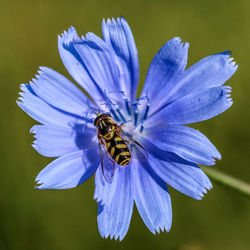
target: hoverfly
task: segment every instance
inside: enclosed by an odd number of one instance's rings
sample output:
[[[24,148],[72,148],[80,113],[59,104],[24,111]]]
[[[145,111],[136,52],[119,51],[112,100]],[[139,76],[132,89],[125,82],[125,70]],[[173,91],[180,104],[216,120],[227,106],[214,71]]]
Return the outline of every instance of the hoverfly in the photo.
[[[128,165],[132,157],[138,157],[138,154],[134,154],[135,149],[141,151],[140,155],[143,155],[143,159],[147,158],[147,155],[145,149],[125,131],[122,128],[124,124],[120,126],[113,121],[109,113],[98,113],[94,121],[94,126],[96,127],[98,139],[102,170],[105,180],[110,183],[112,182],[112,178],[114,174],[115,168],[116,163],[121,166]]]

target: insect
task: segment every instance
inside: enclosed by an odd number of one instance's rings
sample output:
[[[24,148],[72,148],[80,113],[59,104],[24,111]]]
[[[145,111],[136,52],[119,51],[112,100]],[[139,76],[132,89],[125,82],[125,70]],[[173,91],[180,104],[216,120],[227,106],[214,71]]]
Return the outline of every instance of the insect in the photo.
[[[96,128],[97,132],[101,162],[101,164],[103,175],[106,181],[110,183],[112,182],[112,178],[114,174],[115,168],[116,163],[121,166],[128,165],[132,157],[138,157],[138,154],[133,153],[136,149],[142,152],[140,155],[144,155],[143,158],[147,157],[145,149],[135,140],[126,132],[122,129],[123,125],[119,126],[118,124],[113,121],[111,115],[108,113],[98,113],[94,121],[94,124]]]

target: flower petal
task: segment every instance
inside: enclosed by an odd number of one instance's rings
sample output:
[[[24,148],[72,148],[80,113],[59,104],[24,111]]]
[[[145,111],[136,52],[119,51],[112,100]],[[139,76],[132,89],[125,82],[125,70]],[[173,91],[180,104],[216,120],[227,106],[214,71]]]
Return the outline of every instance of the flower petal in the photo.
[[[150,141],[144,138],[140,138],[143,142],[144,147],[145,147],[149,154],[149,159],[150,166],[155,172],[158,176],[168,184],[177,190],[195,199],[201,199],[206,191],[211,189],[212,185],[210,181],[203,171],[195,164],[191,162],[185,160],[177,155],[173,153],[167,152],[161,149],[154,144]]]
[[[95,83],[88,72],[81,58],[75,48],[74,45],[75,42],[81,42],[81,40],[78,35],[74,27],[71,26],[69,29],[59,36],[58,37],[58,47],[61,58],[64,65],[68,71],[78,84],[82,86],[92,97],[95,96],[98,98],[102,97],[102,94],[100,90],[95,84]]]
[[[102,174],[101,167],[99,167],[96,173],[96,186],[95,197],[98,201],[98,216],[97,218],[99,231],[102,237],[106,238],[108,237],[122,240],[125,236],[128,230],[132,214],[133,208],[133,201],[131,181],[131,166],[124,167],[116,167],[115,173],[111,184],[105,181]]]
[[[36,179],[38,186],[35,188],[42,189],[66,189],[73,188],[79,185],[84,182],[92,176],[96,170],[98,166],[100,161],[99,157],[97,153],[99,148],[95,147],[94,148],[77,151],[63,156],[57,159],[52,162],[40,172]]]
[[[197,122],[209,119],[223,112],[229,108],[232,104],[232,100],[230,97],[231,88],[228,86],[219,87],[211,88],[201,92],[197,92],[183,97],[165,107],[165,108],[158,112],[154,115],[147,119],[147,126],[166,125],[175,125],[188,124]]]
[[[85,94],[70,81],[62,75],[55,71],[51,69],[44,67],[40,67],[40,71],[38,71],[39,75],[36,75],[37,79],[33,79],[30,85],[35,94],[47,103],[54,107],[79,116],[86,115],[87,111],[94,107],[90,100]]]
[[[132,170],[134,185],[134,197],[137,208],[145,224],[152,233],[159,232],[164,230],[169,231],[171,226],[172,220],[172,213],[170,196],[166,185],[153,171],[151,167],[145,162],[141,166],[138,161],[134,161],[138,163],[133,166],[133,172]]]
[[[153,151],[151,146],[146,148],[150,151],[149,158],[150,165],[157,175],[168,184],[180,192],[195,199],[199,200],[203,197],[206,192],[212,188],[212,184],[204,172],[196,165],[192,163],[186,161],[182,159],[176,155],[162,151],[158,148],[156,153],[154,149]]]
[[[58,157],[66,154],[93,146],[97,146],[97,138],[95,129],[82,125],[77,126],[70,128],[71,127],[52,125],[36,125],[31,128],[30,132],[33,133],[36,140],[33,143],[33,147],[42,155],[48,157]]]
[[[156,55],[152,61],[148,71],[143,90],[141,96],[148,95],[151,105],[150,114],[157,110],[163,105],[164,97],[168,91],[172,88],[175,83],[175,78],[182,74],[185,69],[187,62],[189,43],[182,43],[180,38],[176,37],[167,42],[159,51]],[[160,99],[159,96],[163,96]]]
[[[23,92],[20,93],[21,97],[19,97],[17,103],[21,109],[22,109],[30,116],[34,119],[41,123],[46,124],[51,124],[64,125],[69,124],[82,123],[86,121],[87,120],[83,117],[79,116],[73,114],[56,108],[47,103],[36,95],[30,85],[31,84],[22,84],[20,87]]]
[[[104,41],[111,46],[114,50],[117,56],[116,60],[120,71],[120,83],[122,86],[122,90],[126,92],[126,96],[127,96],[129,100],[133,101],[136,95],[137,86],[139,77],[139,66],[138,55],[136,46],[131,29],[125,19],[122,17],[116,20],[112,17],[112,22],[109,18],[107,21],[103,20],[102,27],[102,32]]]
[[[221,155],[215,147],[209,140],[209,139],[197,130],[184,126],[165,126],[163,127],[146,129],[147,137],[154,145],[165,151],[171,152],[176,154],[188,161],[193,162],[199,164],[207,165],[211,165],[215,164],[215,158],[221,159]]]
[[[69,72],[74,78],[91,96],[96,102],[101,102],[106,101],[106,97],[105,92],[120,91],[119,78],[119,69],[115,61],[115,54],[112,48],[109,46],[101,39],[92,33],[86,34],[86,38],[79,38],[74,28],[72,26],[68,31],[63,34],[58,40],[59,53],[60,53],[62,61]]]
[[[166,104],[174,101],[184,96],[195,92],[204,90],[209,88],[216,87],[223,85],[236,71],[238,67],[233,60],[231,56],[231,51],[226,51],[221,53],[220,53],[209,56],[201,60],[186,70],[180,78],[172,88],[167,90],[164,94],[164,99],[168,102],[165,102]]]

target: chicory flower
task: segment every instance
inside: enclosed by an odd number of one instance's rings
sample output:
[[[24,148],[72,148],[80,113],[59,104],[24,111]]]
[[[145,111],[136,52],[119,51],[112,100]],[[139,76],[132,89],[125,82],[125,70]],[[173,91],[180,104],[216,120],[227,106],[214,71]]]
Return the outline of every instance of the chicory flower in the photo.
[[[35,125],[31,130],[35,138],[33,146],[39,153],[47,157],[58,157],[40,172],[36,179],[38,189],[61,189],[74,188],[87,180],[95,173],[95,192],[94,197],[98,203],[98,228],[102,237],[108,237],[122,240],[128,231],[134,204],[134,202],[145,224],[152,233],[171,230],[172,214],[170,195],[166,184],[195,199],[201,199],[204,193],[212,187],[211,182],[197,164],[212,165],[221,157],[217,149],[202,133],[185,125],[209,119],[227,110],[233,104],[230,95],[231,88],[223,85],[235,72],[237,68],[228,51],[208,56],[187,69],[186,68],[189,44],[182,42],[180,38],[174,38],[165,43],[151,62],[140,98],[136,98],[136,94],[139,76],[139,64],[136,46],[131,30],[123,17],[102,22],[102,39],[90,32],[80,38],[73,26],[58,37],[58,47],[61,58],[67,70],[78,84],[89,94],[91,100],[75,85],[59,73],[49,68],[41,67],[36,76],[29,84],[22,84],[18,105],[30,116],[43,125]],[[98,110],[109,113],[117,124],[125,124],[124,129],[146,149],[148,156],[147,160],[132,159],[127,166],[116,165],[112,183],[105,181],[101,168],[97,134],[93,121]]]

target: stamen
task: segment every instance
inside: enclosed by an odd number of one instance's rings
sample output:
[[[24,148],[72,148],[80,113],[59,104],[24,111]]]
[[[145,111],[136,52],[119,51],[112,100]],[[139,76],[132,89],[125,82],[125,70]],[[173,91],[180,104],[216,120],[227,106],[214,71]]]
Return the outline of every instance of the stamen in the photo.
[[[111,113],[114,118],[117,122],[120,122],[120,120],[115,111],[111,108],[109,112],[110,113]]]
[[[150,105],[149,100],[148,100],[144,114],[143,119],[143,121],[147,119],[147,116],[149,111]]]
[[[94,112],[83,112],[81,116],[84,121],[84,123],[89,123],[93,122],[94,118],[92,118],[88,117],[90,113],[91,114]]]
[[[137,99],[138,101],[143,100],[145,100],[146,98],[147,102],[143,116],[141,116],[141,120],[140,125],[141,123],[140,133],[142,132],[144,128],[143,124],[144,122],[147,118],[150,107],[149,97],[148,96],[146,92],[146,95],[142,97]]]
[[[137,124],[138,118],[138,108],[137,107],[138,103],[136,102],[134,103],[132,103],[134,118],[134,126],[138,125]]]
[[[126,108],[127,110],[128,115],[130,116],[131,114],[131,112],[128,99],[124,99]]]
[[[116,106],[115,105],[108,96],[105,90],[103,91],[106,103],[104,103],[107,109],[108,107],[109,111],[109,113],[111,113],[115,120],[117,120],[119,123],[120,119],[119,117],[116,113],[115,110],[117,111],[120,111],[116,108],[115,109],[112,107]],[[121,114],[118,112],[119,116]]]
[[[116,110],[119,115],[120,115],[121,119],[125,122],[126,120],[124,116],[122,114],[119,108],[116,109]]]
[[[144,127],[143,126],[143,121],[139,122],[134,128],[135,131],[139,126],[141,126],[140,129],[140,133],[142,131]]]
[[[144,128],[143,123],[143,122],[143,120],[141,123],[140,132],[141,134]]]
[[[108,97],[105,91],[105,97],[110,100],[110,102],[112,106],[116,106],[115,111],[116,109],[116,111],[124,122],[126,121],[126,120],[122,113],[118,107],[118,105],[113,103]],[[125,94],[125,92],[123,91],[117,90],[119,91],[113,90],[115,91],[109,91],[107,92],[111,94],[116,93],[116,94],[118,93],[122,95],[123,97]]]
[[[133,122],[133,120],[130,120],[123,122],[119,125],[120,127],[127,123],[132,122]]]
[[[109,91],[107,92],[112,94],[113,93],[120,93],[124,96],[125,95],[124,91],[122,91],[116,90],[118,91],[114,90],[115,91]]]

